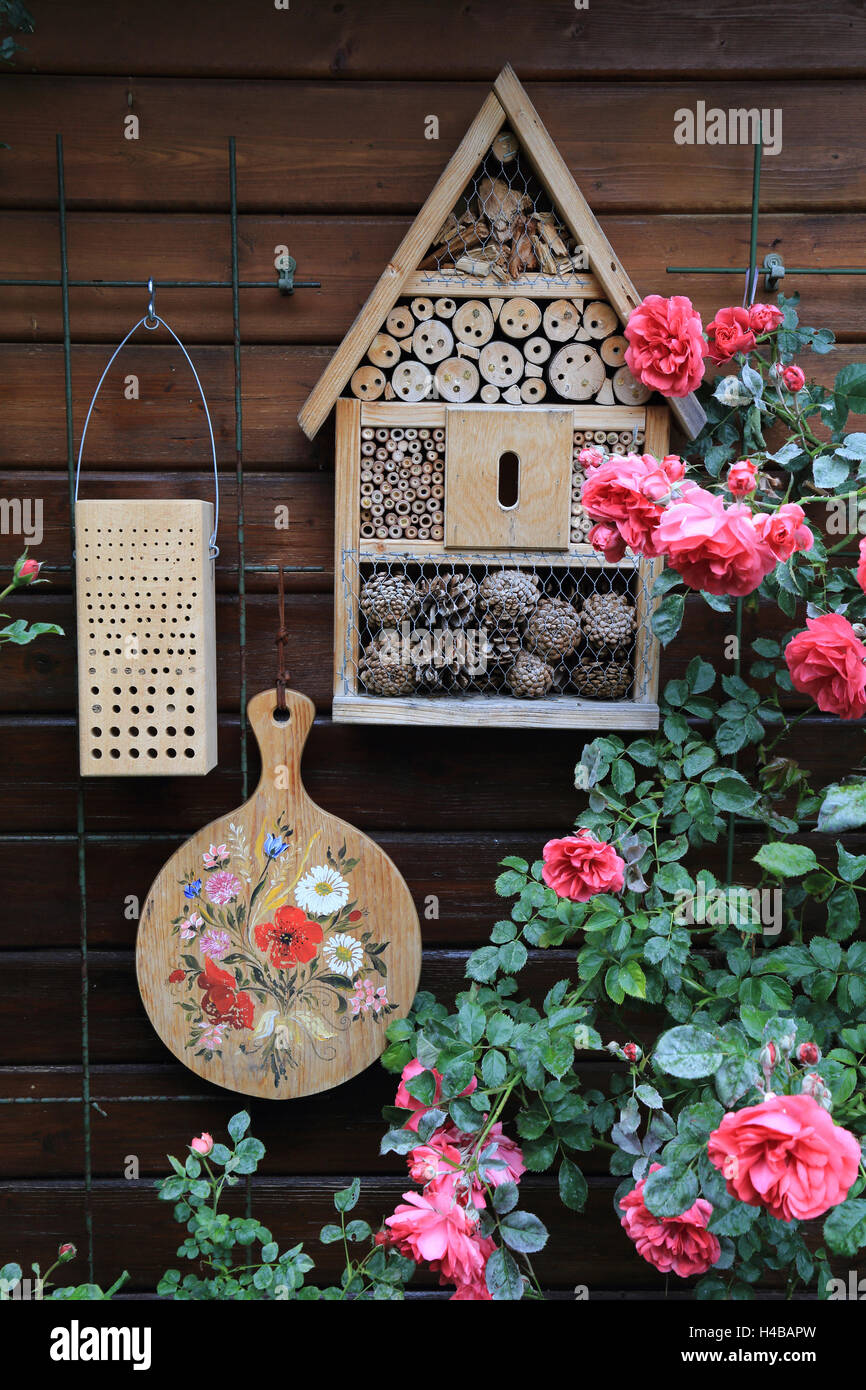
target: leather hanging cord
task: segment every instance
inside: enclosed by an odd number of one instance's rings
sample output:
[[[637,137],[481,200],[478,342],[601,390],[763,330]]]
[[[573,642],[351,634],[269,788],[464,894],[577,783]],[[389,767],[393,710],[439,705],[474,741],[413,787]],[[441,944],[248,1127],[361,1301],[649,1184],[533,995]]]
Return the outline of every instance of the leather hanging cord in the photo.
[[[285,623],[285,598],[284,575],[283,567],[279,565],[278,574],[278,592],[279,626],[275,641],[277,648],[277,676],[276,680],[277,702],[277,708],[283,712],[286,708],[286,690],[289,680],[289,673],[286,667],[285,646],[288,639],[288,633]]]

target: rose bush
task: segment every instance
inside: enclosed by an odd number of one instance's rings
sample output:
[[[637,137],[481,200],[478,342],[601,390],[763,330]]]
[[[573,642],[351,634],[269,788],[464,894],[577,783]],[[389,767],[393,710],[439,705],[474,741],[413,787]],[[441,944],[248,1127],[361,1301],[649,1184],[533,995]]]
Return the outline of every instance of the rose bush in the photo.
[[[866,456],[866,435],[848,426],[849,413],[866,413],[866,364],[843,366],[830,389],[807,382],[794,356],[831,351],[832,333],[800,325],[795,297],[719,311],[704,335],[688,300],[649,297],[627,326],[630,369],[653,389],[673,397],[699,386],[708,421],[684,460],[583,450],[584,504],[595,522],[591,542],[612,561],[631,551],[666,560],[655,582],[653,628],[663,646],[676,639],[688,603],[707,606],[705,626],[721,639],[717,666],[699,655],[661,689],[659,730],[643,737],[597,737],[583,747],[574,775],[580,803],[575,829],[548,843],[537,859],[505,859],[495,890],[512,905],[467,963],[467,985],[453,1006],[419,994],[410,1017],[390,1025],[385,1067],[413,1075],[404,1088],[425,1107],[416,1133],[414,1104],[389,1109],[384,1150],[409,1154],[411,1175],[434,1208],[441,1206],[443,1166],[452,1218],[473,1243],[471,1263],[451,1267],[457,1298],[514,1298],[541,1292],[528,1256],[547,1239],[540,1221],[518,1209],[520,1172],[554,1173],[564,1207],[579,1213],[588,1195],[582,1163],[606,1164],[616,1186],[611,1229],[660,1271],[694,1279],[698,1298],[750,1298],[761,1279],[829,1294],[832,1256],[853,1260],[866,1243],[866,1177],[861,1152],[866,1123],[866,943],[858,937],[866,876],[866,853],[845,837],[866,827],[866,778],[858,771],[821,787],[801,763],[796,724],[807,714],[838,722],[866,716]],[[472,1178],[497,1126],[512,1134],[521,1154],[513,1177],[495,1189]],[[522,988],[521,975],[542,950],[574,949],[574,965],[540,998]],[[743,638],[748,615],[760,618],[749,643]],[[596,1061],[590,1085],[580,1079],[585,1060]],[[704,377],[713,363],[725,363],[723,377]],[[499,1192],[512,1207],[503,1215],[493,1202]]]

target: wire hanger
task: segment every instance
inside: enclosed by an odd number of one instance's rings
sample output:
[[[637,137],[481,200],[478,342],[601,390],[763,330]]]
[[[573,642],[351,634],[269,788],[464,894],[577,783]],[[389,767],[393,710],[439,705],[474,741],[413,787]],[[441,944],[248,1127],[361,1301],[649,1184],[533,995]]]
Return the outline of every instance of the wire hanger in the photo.
[[[216,539],[219,522],[219,482],[215,441],[211,417],[203,388],[196,369],[188,352],[181,340],[168,323],[155,312],[153,278],[147,281],[148,301],[146,313],[131,329],[116,348],[103,371],[92,397],[87,413],[80,441],[75,475],[74,502],[78,500],[80,474],[85,440],[92,413],[100,390],[115,360],[126,344],[140,327],[152,332],[160,325],[166,329],[181,351],[189,366],[196,383],[202,403],[207,423],[212,455],[215,494],[214,525],[209,544],[210,555],[213,560],[220,554]]]

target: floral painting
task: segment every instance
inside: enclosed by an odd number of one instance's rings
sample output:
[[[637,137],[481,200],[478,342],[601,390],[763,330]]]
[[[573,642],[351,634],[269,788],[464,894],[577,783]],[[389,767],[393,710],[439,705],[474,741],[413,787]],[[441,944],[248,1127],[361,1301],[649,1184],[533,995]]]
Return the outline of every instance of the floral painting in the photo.
[[[179,960],[167,979],[188,1022],[187,1048],[208,1062],[229,1050],[236,1048],[272,1074],[275,1087],[311,1053],[328,1062],[337,1056],[339,1037],[352,1027],[376,1027],[398,1007],[388,999],[386,954],[389,942],[378,940],[366,906],[354,899],[350,879],[360,860],[348,857],[346,846],[320,851],[318,831],[306,846],[299,844],[281,816],[274,825],[262,827],[252,847],[243,826],[230,823],[229,843],[212,844],[178,884],[179,913],[173,920]]]

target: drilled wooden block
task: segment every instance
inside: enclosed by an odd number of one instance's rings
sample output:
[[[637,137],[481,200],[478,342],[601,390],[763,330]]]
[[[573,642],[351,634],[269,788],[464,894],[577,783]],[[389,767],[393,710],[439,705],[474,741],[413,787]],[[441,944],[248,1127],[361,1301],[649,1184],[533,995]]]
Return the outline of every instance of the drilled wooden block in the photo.
[[[217,762],[217,720],[213,562],[209,552],[214,510],[212,503],[195,500],[89,500],[76,503],[76,570],[79,695],[80,761],[83,776],[204,775]]]

